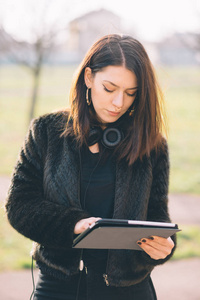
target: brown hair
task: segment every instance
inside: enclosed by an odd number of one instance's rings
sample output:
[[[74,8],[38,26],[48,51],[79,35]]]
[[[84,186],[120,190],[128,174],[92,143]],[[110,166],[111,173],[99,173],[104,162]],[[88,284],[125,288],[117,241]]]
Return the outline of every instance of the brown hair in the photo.
[[[133,104],[135,110],[133,117],[129,117],[128,112],[120,118],[125,118],[127,122],[123,122],[126,135],[122,142],[116,147],[115,151],[119,160],[126,158],[131,165],[137,158],[141,159],[145,155],[149,155],[151,150],[156,147],[160,143],[163,130],[166,134],[166,129],[163,116],[163,98],[154,73],[153,67],[147,54],[141,43],[135,39],[129,36],[122,36],[114,34],[105,36],[100,39],[90,48],[82,62],[72,85],[70,95],[71,109],[69,118],[74,122],[69,122],[64,134],[65,136],[70,135],[74,135],[81,145],[87,142],[87,136],[92,122],[95,118],[95,113],[92,105],[88,108],[85,97],[87,88],[85,84],[84,76],[85,68],[90,67],[92,71],[93,75],[107,66],[124,66],[136,75],[138,86],[137,95]]]

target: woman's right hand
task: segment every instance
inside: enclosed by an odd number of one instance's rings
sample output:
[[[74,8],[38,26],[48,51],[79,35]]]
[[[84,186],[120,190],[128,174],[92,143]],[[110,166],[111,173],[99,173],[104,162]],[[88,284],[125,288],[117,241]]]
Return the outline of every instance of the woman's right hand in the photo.
[[[90,218],[82,219],[78,222],[76,224],[74,230],[74,234],[79,234],[83,232],[85,230],[91,225],[97,221],[101,219],[102,218],[91,217]]]

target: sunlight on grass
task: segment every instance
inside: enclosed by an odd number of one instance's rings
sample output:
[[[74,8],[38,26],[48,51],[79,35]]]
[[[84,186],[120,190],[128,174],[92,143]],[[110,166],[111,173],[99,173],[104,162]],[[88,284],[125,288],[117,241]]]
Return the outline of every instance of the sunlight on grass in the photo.
[[[200,227],[198,226],[182,226],[182,231],[177,234],[177,248],[173,257],[174,260],[180,259],[184,259],[194,257],[200,257]]]
[[[200,174],[199,170],[200,160],[200,117],[199,119],[200,111],[200,88],[199,84],[200,80],[200,70],[197,68],[172,68],[158,69],[158,77],[160,80],[165,93],[166,105],[169,124],[169,145],[171,169],[170,176],[170,193],[187,193],[200,194]]]

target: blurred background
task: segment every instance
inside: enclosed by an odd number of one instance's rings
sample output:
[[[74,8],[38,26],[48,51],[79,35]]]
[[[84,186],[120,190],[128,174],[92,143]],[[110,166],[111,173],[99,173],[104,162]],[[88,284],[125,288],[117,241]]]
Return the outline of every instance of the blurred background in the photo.
[[[3,205],[10,182],[10,178],[31,119],[45,113],[68,107],[68,95],[74,72],[88,49],[97,39],[106,34],[113,33],[121,33],[131,35],[143,43],[155,67],[156,73],[165,96],[169,130],[169,142],[171,169],[170,176],[170,212],[173,220],[184,230],[178,234],[178,248],[171,264],[190,262],[198,267],[200,262],[200,117],[200,0],[142,0],[138,1],[90,0],[0,0],[0,135],[1,139],[0,148],[0,275],[10,271],[30,268],[31,260],[29,254],[31,247],[31,242],[18,234],[10,227],[4,214]],[[185,298],[165,298],[168,299],[188,299],[193,300],[200,299],[200,290],[196,291],[193,297]],[[10,297],[1,299],[19,299]],[[196,277],[200,280],[200,274]]]

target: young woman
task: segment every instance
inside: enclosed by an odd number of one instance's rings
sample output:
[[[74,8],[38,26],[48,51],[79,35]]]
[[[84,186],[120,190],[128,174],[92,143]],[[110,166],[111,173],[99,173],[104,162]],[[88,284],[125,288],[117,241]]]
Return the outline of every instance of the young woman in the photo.
[[[71,110],[48,114],[33,121],[21,152],[13,177],[6,205],[8,218],[12,226],[22,234],[35,242],[32,254],[40,270],[39,277],[33,300],[49,299],[110,300],[148,300],[157,299],[150,276],[154,266],[164,263],[172,256],[175,248],[175,236],[166,239],[157,236],[141,239],[138,243],[142,250],[82,250],[72,248],[73,239],[99,218],[108,218],[170,222],[168,211],[168,187],[169,165],[167,142],[163,136],[164,123],[162,113],[162,101],[151,63],[143,46],[136,40],[129,36],[109,35],[98,40],[87,53],[81,64],[71,90]]]

